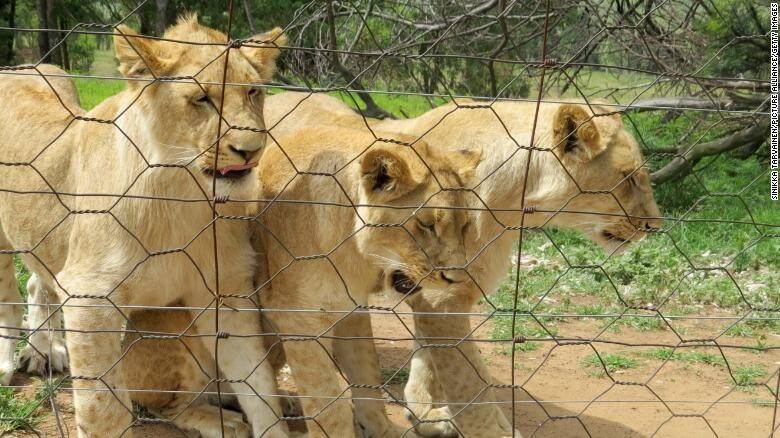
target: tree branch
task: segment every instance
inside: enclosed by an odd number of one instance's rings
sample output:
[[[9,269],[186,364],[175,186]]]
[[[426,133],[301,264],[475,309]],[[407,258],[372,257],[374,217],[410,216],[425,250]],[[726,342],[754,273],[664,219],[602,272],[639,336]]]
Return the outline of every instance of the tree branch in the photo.
[[[695,164],[704,157],[718,154],[757,142],[766,138],[769,127],[769,118],[762,118],[759,122],[730,135],[710,142],[698,144],[684,151],[678,151],[678,155],[669,163],[651,175],[652,183],[659,184],[680,179],[686,176],[692,171]]]
[[[375,103],[370,93],[365,92],[365,89],[357,76],[348,70],[341,62],[339,58],[336,31],[335,19],[333,9],[333,0],[327,2],[326,10],[329,27],[328,31],[329,41],[331,50],[329,59],[334,68],[351,86],[366,105],[366,109],[362,111],[365,116],[375,118],[396,118],[392,115],[384,110]]]
[[[716,109],[727,110],[734,109],[737,105],[732,99],[726,98],[719,98],[711,99],[692,97],[662,97],[647,99],[635,102],[624,107],[624,111],[642,112],[660,110],[681,110]]]

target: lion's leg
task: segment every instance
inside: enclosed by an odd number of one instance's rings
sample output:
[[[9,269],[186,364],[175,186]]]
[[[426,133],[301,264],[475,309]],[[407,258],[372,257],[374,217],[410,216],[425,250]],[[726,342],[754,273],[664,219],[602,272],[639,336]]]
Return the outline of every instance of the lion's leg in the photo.
[[[459,435],[451,420],[452,416],[449,406],[434,407],[434,401],[443,401],[445,397],[439,384],[436,368],[432,352],[428,349],[424,348],[418,343],[410,364],[409,380],[404,388],[404,394],[407,405],[407,419],[414,424],[416,431],[424,436],[439,436],[446,437]]]
[[[171,421],[179,428],[186,431],[195,431],[203,438],[218,438],[224,436],[228,438],[247,438],[251,436],[251,428],[243,421],[241,413],[224,409],[220,418],[220,408],[208,404],[206,395],[200,395],[210,384],[209,374],[214,374],[202,343],[180,336],[186,331],[193,316],[190,312],[179,310],[149,310],[136,312],[130,317],[133,330],[126,335],[123,343],[126,353],[121,363],[132,394],[133,401]],[[170,336],[166,339],[141,339],[135,331]]]
[[[121,334],[125,321],[121,314],[106,299],[78,298],[70,297],[64,310],[65,322],[70,332],[66,339],[70,360],[70,366],[73,379],[73,397],[78,434],[79,438],[94,437],[105,437],[134,436],[131,427],[133,421],[132,408],[129,394],[125,389],[123,374],[118,364],[121,357]],[[81,277],[78,273],[66,270],[58,275],[59,284],[72,294],[106,293],[114,288],[109,282],[96,281],[95,275]]]
[[[187,431],[196,431],[201,438],[248,438],[252,436],[250,426],[244,421],[241,413],[204,403],[200,402],[187,406],[169,405],[169,409],[160,413],[167,417],[173,414],[174,424],[181,429]]]
[[[357,337],[363,339],[338,340],[334,342],[334,354],[341,368],[345,373],[349,383],[356,386],[352,388],[352,394],[354,399],[355,417],[363,432],[364,437],[376,438],[380,437],[395,438],[402,436],[413,436],[407,429],[393,423],[387,415],[382,391],[374,388],[365,388],[364,385],[377,386],[383,383],[380,376],[378,359],[373,337],[370,318],[368,314],[355,314],[351,315],[339,323],[337,330],[337,336]]]
[[[354,418],[351,405],[348,399],[349,395],[347,385],[341,382],[339,371],[334,359],[331,355],[332,341],[326,338],[315,337],[325,332],[335,319],[330,315],[302,313],[291,315],[280,312],[269,317],[280,332],[298,338],[285,340],[284,349],[301,402],[304,413],[307,418],[307,425],[310,437],[353,437],[355,433]],[[284,308],[290,305],[275,307],[273,302],[268,308]],[[274,290],[274,294],[283,295],[285,291]]]
[[[64,337],[61,331],[62,327],[62,314],[59,310],[59,301],[53,292],[37,274],[33,273],[27,282],[28,302],[28,313],[26,326],[29,330],[28,343],[20,352],[19,367],[29,373],[45,375],[48,364],[53,372],[62,372],[68,367],[68,358]]]
[[[15,348],[19,338],[22,321],[22,305],[9,303],[21,303],[22,299],[19,293],[16,282],[12,254],[0,254],[0,385],[9,385],[15,369],[14,362]],[[12,248],[0,227],[0,250],[8,250]]]
[[[474,342],[466,341],[449,348],[436,348],[430,350],[435,366],[435,374],[444,395],[443,403],[452,403],[450,408],[457,430],[467,437],[486,437],[513,436],[511,424],[496,403],[483,403],[495,401],[493,390],[484,391],[491,380],[490,374],[482,359],[479,349]],[[415,330],[421,338],[445,338],[458,340],[466,338],[471,331],[469,319],[466,315],[449,315],[445,317],[432,315],[415,315]],[[522,436],[515,432],[515,437]]]
[[[222,388],[230,389],[237,394],[238,403],[246,415],[252,428],[254,436],[273,437],[287,437],[287,424],[280,418],[282,414],[281,402],[274,373],[264,345],[260,318],[257,312],[244,310],[235,312],[229,308],[247,308],[247,300],[226,300],[225,305],[218,313],[220,338],[214,340],[216,322],[212,304],[210,309],[199,315],[194,325],[196,333],[212,335],[202,339],[211,364],[218,355],[220,376],[234,382],[222,384]],[[207,307],[207,303],[188,303],[197,307]]]

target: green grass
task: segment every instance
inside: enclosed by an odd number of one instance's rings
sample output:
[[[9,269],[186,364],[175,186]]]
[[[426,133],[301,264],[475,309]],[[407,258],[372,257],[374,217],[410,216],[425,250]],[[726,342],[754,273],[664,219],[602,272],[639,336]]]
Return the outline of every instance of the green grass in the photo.
[[[22,297],[26,300],[28,295],[26,286],[28,281],[31,274],[27,268],[18,257],[14,256],[14,262],[15,274],[17,281],[17,286]]]
[[[91,78],[75,78],[74,80],[80,97],[81,105],[84,109],[89,110],[93,108],[107,98],[118,93],[124,89],[124,81],[120,80],[93,79]]]
[[[763,366],[758,364],[754,365],[741,366],[734,368],[732,372],[735,383],[737,386],[744,387],[754,386],[760,383],[756,380],[767,375],[767,372]]]
[[[642,353],[642,356],[663,361],[676,361],[701,364],[714,365],[724,365],[725,362],[722,356],[705,352],[695,351],[685,351],[684,349],[660,348],[656,348]]]
[[[417,95],[400,95],[376,93],[372,93],[371,95],[377,105],[386,111],[391,113],[398,118],[413,117],[419,116],[432,108],[431,104],[436,107],[448,102],[450,100],[438,97],[427,99],[426,97]],[[329,94],[340,99],[352,108],[360,108],[364,110],[365,106],[357,94],[344,92],[331,92]]]
[[[45,410],[38,415],[38,409],[51,395],[57,391],[63,379],[58,379],[52,382],[46,381],[41,381],[41,386],[35,393],[34,398],[23,397],[16,393],[13,388],[0,387],[0,436],[16,430],[23,429],[32,429],[42,420],[42,416],[46,414]]]
[[[381,378],[384,383],[391,384],[404,384],[408,381],[409,377],[409,370],[405,368],[400,369],[386,368],[381,368],[380,372]]]
[[[637,316],[624,316],[617,319],[609,328],[614,332],[620,332],[621,327],[629,327],[639,331],[644,331],[663,330],[667,328],[667,324],[658,316],[651,317]]]
[[[604,370],[611,374],[618,371],[636,368],[639,364],[637,360],[620,354],[613,354],[607,353],[598,355],[594,353],[581,360],[581,366],[595,369],[590,373],[595,376],[600,376],[604,375]]]

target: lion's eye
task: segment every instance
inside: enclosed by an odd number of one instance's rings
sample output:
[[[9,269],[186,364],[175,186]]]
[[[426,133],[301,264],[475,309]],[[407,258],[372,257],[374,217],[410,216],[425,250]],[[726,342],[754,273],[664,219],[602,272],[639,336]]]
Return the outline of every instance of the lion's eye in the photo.
[[[198,95],[193,98],[193,102],[197,104],[210,104],[211,100],[207,94],[200,94],[202,95]]]
[[[250,89],[249,88],[248,95],[251,98],[257,95],[258,94],[258,90],[254,88]]]
[[[423,221],[424,220],[417,219],[416,222],[418,226],[419,227],[427,231],[431,232],[435,231],[435,225],[436,224]]]

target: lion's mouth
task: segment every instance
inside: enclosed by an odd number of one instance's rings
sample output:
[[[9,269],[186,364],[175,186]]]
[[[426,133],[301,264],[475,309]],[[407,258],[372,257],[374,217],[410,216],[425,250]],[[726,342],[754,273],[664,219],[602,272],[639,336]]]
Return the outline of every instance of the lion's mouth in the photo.
[[[250,162],[250,163],[235,165],[230,165],[217,169],[216,171],[212,168],[203,168],[202,170],[205,175],[219,179],[238,180],[246,176],[251,173],[252,169],[258,165],[258,162]]]
[[[623,243],[628,241],[628,239],[618,236],[608,231],[604,230],[601,234],[603,238],[609,241],[613,241],[619,243]]]
[[[391,281],[394,289],[398,292],[407,295],[418,291],[422,288],[419,286],[410,278],[403,272],[399,270],[395,270],[391,275]]]

